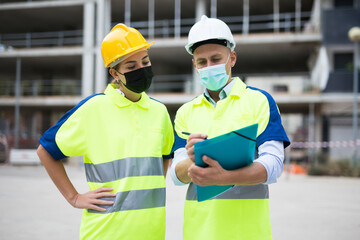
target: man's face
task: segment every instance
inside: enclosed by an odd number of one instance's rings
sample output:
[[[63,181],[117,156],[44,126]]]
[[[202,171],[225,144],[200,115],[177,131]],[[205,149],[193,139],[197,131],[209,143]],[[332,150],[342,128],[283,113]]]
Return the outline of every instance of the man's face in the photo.
[[[231,67],[235,65],[236,59],[236,55],[235,51],[231,52],[230,49],[224,46],[217,44],[204,44],[195,49],[195,50],[193,54],[193,63],[195,68],[198,69],[220,64],[223,64],[227,62],[226,67],[227,73],[229,74]]]

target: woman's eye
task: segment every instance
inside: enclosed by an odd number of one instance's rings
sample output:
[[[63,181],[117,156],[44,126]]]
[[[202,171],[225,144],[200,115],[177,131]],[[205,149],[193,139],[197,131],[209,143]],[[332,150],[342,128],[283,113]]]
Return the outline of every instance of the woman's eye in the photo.
[[[141,64],[146,65],[150,64],[150,61],[146,61]]]
[[[132,70],[135,69],[135,66],[128,66],[127,68],[128,70]]]

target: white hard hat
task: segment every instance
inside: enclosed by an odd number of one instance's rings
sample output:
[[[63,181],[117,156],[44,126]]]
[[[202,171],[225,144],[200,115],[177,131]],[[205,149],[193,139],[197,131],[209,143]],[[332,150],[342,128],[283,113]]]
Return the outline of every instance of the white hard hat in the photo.
[[[188,39],[188,43],[185,47],[188,53],[192,55],[195,48],[202,44],[196,44],[201,42],[206,41],[205,43],[211,43],[212,40],[214,43],[219,43],[230,48],[232,52],[235,48],[236,44],[230,29],[227,24],[220,20],[215,18],[209,18],[203,14],[200,21],[199,21],[193,25],[189,32]],[[220,42],[214,42],[218,40],[226,40],[222,43]],[[210,42],[207,41],[210,40]]]

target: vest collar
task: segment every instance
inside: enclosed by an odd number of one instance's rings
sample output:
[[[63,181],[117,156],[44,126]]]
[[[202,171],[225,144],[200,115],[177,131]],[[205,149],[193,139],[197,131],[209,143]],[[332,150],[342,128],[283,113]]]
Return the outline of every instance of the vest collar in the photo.
[[[245,83],[238,77],[236,77],[234,78],[235,82],[229,94],[229,96],[236,96],[240,98],[243,94],[247,87]]]
[[[246,85],[239,77],[235,77],[233,78],[234,84],[228,96],[227,97],[231,96],[235,96],[239,98],[240,98],[246,89],[247,86]],[[200,95],[194,99],[194,105],[200,105],[207,101],[206,96],[205,98],[204,94],[202,94]]]
[[[113,84],[108,84],[107,88],[105,90],[105,95],[109,97],[114,104],[121,108],[124,107],[130,106],[133,104],[137,105],[142,108],[147,109],[149,109],[150,99],[145,92],[141,93],[141,97],[139,101],[137,102],[133,102],[128,99],[120,94],[119,92],[115,90],[115,88]]]

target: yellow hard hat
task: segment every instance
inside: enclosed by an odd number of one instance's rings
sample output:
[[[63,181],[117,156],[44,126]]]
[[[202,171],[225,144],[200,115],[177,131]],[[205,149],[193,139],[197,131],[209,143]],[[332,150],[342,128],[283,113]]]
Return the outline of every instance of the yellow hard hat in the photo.
[[[101,47],[101,51],[105,67],[109,67],[111,63],[121,57],[138,50],[142,48],[149,48],[155,42],[148,43],[144,38],[139,31],[133,28],[128,27],[124,24],[117,24],[105,37],[102,43]]]

